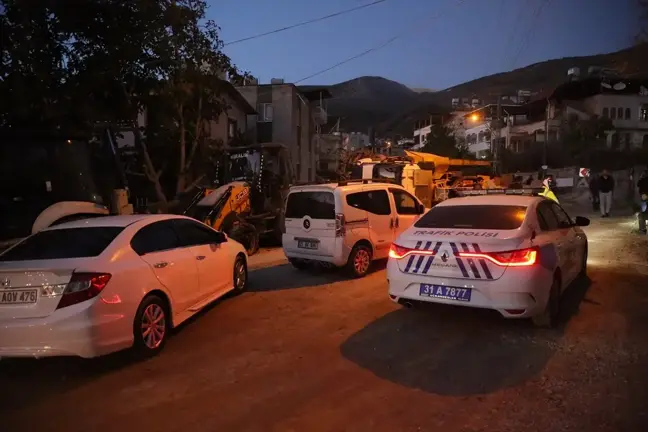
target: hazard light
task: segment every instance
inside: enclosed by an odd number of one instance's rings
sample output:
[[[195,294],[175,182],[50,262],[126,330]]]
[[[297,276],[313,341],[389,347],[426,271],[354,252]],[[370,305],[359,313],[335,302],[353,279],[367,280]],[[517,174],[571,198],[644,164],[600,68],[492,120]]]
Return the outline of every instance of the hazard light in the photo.
[[[531,266],[535,264],[538,258],[539,251],[536,247],[518,250],[502,252],[477,253],[469,252],[459,252],[458,256],[464,258],[483,258],[499,266],[508,267],[520,267]]]
[[[409,248],[392,243],[388,254],[389,258],[397,259],[401,259],[406,257],[412,254],[423,255],[433,255],[436,253],[431,250],[422,250]]]

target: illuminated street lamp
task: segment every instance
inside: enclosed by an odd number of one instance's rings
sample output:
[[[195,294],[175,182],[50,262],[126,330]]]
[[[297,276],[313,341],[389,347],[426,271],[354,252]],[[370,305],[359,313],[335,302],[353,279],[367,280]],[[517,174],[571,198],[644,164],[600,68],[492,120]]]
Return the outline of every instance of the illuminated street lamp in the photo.
[[[472,117],[470,117],[473,122],[478,122],[480,119],[479,115],[475,113],[470,116]]]

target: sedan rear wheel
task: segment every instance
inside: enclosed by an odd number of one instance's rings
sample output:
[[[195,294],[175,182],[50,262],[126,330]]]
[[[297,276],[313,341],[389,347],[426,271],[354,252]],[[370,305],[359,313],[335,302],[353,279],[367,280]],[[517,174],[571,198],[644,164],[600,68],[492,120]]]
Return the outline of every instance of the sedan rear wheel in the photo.
[[[145,298],[140,305],[136,314],[133,327],[134,333],[134,348],[137,354],[142,357],[150,357],[159,353],[163,348],[166,343],[169,327],[169,319],[166,304],[161,298],[156,295],[152,295]]]
[[[549,296],[545,310],[541,313],[531,318],[533,322],[537,327],[548,328],[552,328],[557,324],[560,312],[561,290],[561,284],[559,275],[555,275],[550,291]]]

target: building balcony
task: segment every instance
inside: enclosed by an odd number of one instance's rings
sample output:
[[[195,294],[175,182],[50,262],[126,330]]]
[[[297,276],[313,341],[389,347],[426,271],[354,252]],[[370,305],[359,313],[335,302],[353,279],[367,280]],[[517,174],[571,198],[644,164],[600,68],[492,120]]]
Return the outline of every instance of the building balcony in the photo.
[[[326,109],[321,106],[318,105],[313,108],[313,116],[314,122],[318,125],[324,125],[328,123],[328,115]]]
[[[470,144],[468,147],[468,151],[475,154],[480,151],[489,150],[490,150],[490,142],[484,141],[480,142],[478,142],[474,144]]]

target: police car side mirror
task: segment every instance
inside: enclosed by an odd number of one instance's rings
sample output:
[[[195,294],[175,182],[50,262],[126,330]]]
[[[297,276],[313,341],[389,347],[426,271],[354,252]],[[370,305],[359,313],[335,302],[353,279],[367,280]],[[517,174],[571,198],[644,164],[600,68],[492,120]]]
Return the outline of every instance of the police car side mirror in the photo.
[[[590,221],[588,218],[579,216],[576,216],[575,219],[575,225],[583,227],[588,226],[590,225]]]
[[[417,206],[417,208],[418,214],[422,214],[425,213],[425,206],[423,204],[419,203]]]

